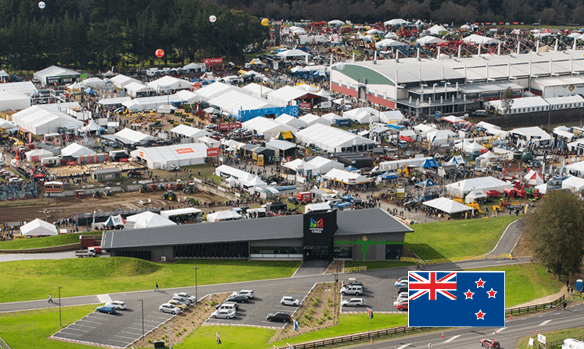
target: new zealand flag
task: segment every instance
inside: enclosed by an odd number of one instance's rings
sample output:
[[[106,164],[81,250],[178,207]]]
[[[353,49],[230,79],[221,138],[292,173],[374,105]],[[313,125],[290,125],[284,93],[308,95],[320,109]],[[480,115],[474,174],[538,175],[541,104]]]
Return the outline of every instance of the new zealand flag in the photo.
[[[505,271],[487,271],[475,272],[459,271],[457,272],[409,272],[409,305],[409,327],[505,327]]]

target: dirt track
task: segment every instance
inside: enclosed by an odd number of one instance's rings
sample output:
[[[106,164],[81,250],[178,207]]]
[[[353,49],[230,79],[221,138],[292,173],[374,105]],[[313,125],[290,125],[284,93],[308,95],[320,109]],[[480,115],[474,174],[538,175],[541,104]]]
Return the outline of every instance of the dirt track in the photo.
[[[34,200],[25,200],[13,201],[4,206],[0,206],[0,223],[20,221],[30,221],[38,218],[52,222],[62,218],[69,218],[78,213],[93,212],[93,211],[104,212],[117,210],[118,208],[127,209],[138,209],[146,207],[163,207],[168,210],[171,205],[175,208],[189,207],[188,205],[184,205],[177,202],[163,201],[162,198],[163,191],[144,193],[135,192],[125,193],[116,193],[110,197],[94,198],[90,197],[82,198],[73,197],[55,198],[41,198]],[[225,199],[208,193],[189,194],[203,203],[213,201],[225,201]],[[207,209],[202,205],[198,207],[205,212],[208,210],[218,210],[222,207],[214,207]],[[145,205],[141,204],[140,201],[147,202],[149,198],[152,203]],[[187,196],[181,192],[180,198]],[[44,210],[48,211],[46,217]]]

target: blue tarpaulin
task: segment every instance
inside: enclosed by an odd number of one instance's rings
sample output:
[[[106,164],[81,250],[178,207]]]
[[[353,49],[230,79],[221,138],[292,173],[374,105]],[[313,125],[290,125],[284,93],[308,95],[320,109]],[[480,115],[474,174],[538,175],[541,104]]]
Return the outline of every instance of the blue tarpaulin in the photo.
[[[381,175],[382,180],[383,179],[397,179],[398,177],[398,175],[392,172],[388,171]]]
[[[415,185],[424,188],[433,186],[438,185],[429,179],[426,179],[426,180],[419,182]]]
[[[437,168],[439,167],[437,163],[434,159],[428,159],[424,162],[423,167],[424,168]]]
[[[353,171],[358,169],[354,167],[350,165],[351,166],[345,167],[345,170],[349,171]]]

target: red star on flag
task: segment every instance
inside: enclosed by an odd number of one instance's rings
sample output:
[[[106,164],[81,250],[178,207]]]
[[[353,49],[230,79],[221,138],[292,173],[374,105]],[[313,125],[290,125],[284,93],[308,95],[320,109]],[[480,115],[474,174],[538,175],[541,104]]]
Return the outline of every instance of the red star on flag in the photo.
[[[463,294],[467,297],[464,299],[471,299],[471,301],[473,296],[474,294],[474,293],[470,291],[470,289],[465,293]]]
[[[485,281],[484,280],[483,282],[481,277],[479,280],[475,282],[477,284],[477,288],[484,288]]]
[[[481,319],[484,320],[484,315],[485,317],[486,313],[483,313],[482,310],[479,310],[479,312],[474,314],[477,315],[477,320]]]
[[[495,293],[496,295],[497,291],[494,291],[491,287],[491,289],[492,290],[488,291],[487,292],[489,296],[489,298],[495,298]]]

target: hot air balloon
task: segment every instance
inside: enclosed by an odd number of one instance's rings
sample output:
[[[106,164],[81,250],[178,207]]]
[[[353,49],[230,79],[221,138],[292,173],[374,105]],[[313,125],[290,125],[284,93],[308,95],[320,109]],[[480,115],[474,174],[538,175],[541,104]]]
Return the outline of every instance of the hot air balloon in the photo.
[[[165,52],[164,54],[164,50],[160,49],[157,49],[155,52],[156,57],[160,58],[164,56]]]
[[[212,23],[216,22],[217,18],[216,16],[212,15],[209,17],[209,21]]]
[[[45,2],[41,1],[38,3],[38,6],[40,9],[44,9],[46,5]]]
[[[269,24],[269,20],[267,18],[263,18],[265,19],[262,19],[261,24],[264,26],[268,26]]]

